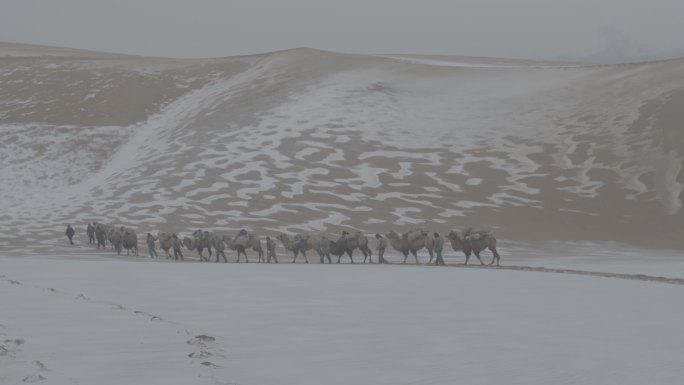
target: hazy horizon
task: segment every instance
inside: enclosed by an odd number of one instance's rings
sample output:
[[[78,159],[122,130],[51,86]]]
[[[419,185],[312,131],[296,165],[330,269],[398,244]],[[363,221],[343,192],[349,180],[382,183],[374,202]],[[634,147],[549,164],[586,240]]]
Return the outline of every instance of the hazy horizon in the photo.
[[[436,54],[558,60],[579,60],[601,62],[614,62],[684,56],[684,45],[679,38],[680,24],[679,17],[684,11],[684,3],[672,0],[662,0],[646,4],[634,1],[604,0],[557,1],[523,0],[514,3],[502,0],[449,2],[441,0],[422,2],[379,0],[369,2],[353,0],[342,3],[301,0],[278,2],[270,0],[252,1],[231,1],[201,0],[191,3],[175,0],[120,1],[113,3],[100,1],[66,0],[57,3],[45,0],[22,1],[7,0],[0,18],[0,41],[67,47],[120,53],[168,57],[218,57],[251,54],[303,47],[352,53]]]

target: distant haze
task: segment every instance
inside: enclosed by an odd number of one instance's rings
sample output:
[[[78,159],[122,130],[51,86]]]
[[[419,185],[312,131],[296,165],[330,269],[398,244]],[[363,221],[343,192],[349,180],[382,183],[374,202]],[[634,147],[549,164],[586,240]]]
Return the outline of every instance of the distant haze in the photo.
[[[679,56],[684,56],[681,17],[684,12],[684,2],[680,0],[639,1],[635,0],[428,0],[418,1],[396,0],[355,0],[337,1],[315,0],[199,0],[191,1],[169,0],[3,0],[0,16],[0,41],[19,42],[168,57],[213,57],[257,53],[305,46],[334,51],[365,53],[414,53],[617,62]]]

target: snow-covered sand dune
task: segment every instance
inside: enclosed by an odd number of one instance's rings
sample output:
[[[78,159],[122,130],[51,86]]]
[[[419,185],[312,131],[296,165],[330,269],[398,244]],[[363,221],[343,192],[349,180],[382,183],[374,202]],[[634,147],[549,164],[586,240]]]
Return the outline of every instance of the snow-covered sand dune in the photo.
[[[352,227],[371,233],[405,229],[417,225],[440,231],[467,226],[495,228],[503,238],[514,240],[606,240],[662,247],[681,247],[684,142],[681,129],[684,82],[684,60],[612,66],[590,66],[498,60],[440,57],[351,55],[301,49],[245,57],[193,60],[179,60],[65,51],[61,57],[57,48],[7,45],[11,55],[0,58],[0,146],[2,211],[0,246],[13,250],[38,247],[36,239],[60,239],[63,226],[95,220],[132,225],[141,232],[161,230],[182,232],[200,228],[231,231],[244,226],[266,232],[314,230],[333,232]],[[437,66],[429,60],[452,63]]]
[[[176,60],[65,51],[60,57],[57,48],[7,46],[12,55],[0,59],[0,101],[2,226],[0,244],[13,249],[32,247],[34,238],[59,238],[63,224],[96,220],[133,225],[141,232],[159,229],[178,232],[199,228],[221,230],[248,227],[266,232],[312,230],[335,232],[351,226],[371,233],[420,225],[439,231],[471,225],[493,227],[505,238],[517,240],[561,239],[631,242],[650,246],[681,247],[684,142],[681,129],[684,82],[684,61],[676,60],[632,65],[586,66],[529,62],[464,58],[460,67],[458,58],[350,55],[302,49],[246,57],[194,60]],[[451,66],[435,65],[429,60],[449,62]]]

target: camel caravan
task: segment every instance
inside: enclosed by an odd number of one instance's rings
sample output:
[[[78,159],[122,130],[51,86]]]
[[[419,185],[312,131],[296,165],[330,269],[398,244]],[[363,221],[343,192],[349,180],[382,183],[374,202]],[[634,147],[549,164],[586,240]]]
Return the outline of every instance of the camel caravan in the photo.
[[[278,263],[276,238],[285,251],[292,254],[292,264],[301,255],[305,263],[310,263],[306,253],[314,252],[318,255],[320,263],[333,263],[333,257],[337,257],[337,264],[341,263],[342,257],[346,255],[350,263],[354,263],[353,253],[357,250],[364,256],[362,263],[374,263],[368,237],[358,230],[353,232],[343,231],[339,237],[332,239],[323,234],[315,233],[300,233],[293,236],[281,233],[274,237],[266,236],[264,240],[259,234],[242,229],[236,235],[216,234],[209,231],[197,230],[181,239],[174,233],[159,232],[156,236],[148,233],[146,239],[149,257],[158,258],[156,248],[157,242],[168,259],[184,261],[183,249],[196,252],[199,260],[209,262],[213,257],[215,262],[229,262],[224,250],[229,249],[237,254],[237,263],[244,257],[244,262],[249,263],[248,253],[255,253],[258,263]],[[489,265],[499,266],[500,256],[496,247],[496,238],[491,230],[482,230],[476,231],[470,228],[463,230],[452,230],[443,238],[437,233],[430,233],[423,229],[417,228],[401,234],[391,231],[384,236],[375,233],[375,249],[378,258],[376,263],[388,263],[383,257],[388,241],[392,248],[404,256],[402,264],[406,264],[409,255],[413,256],[415,264],[419,264],[418,251],[426,250],[429,256],[428,264],[444,264],[442,253],[445,240],[449,241],[453,250],[465,254],[465,265],[469,263],[470,256],[474,254],[482,266],[486,264],[481,257],[482,251],[489,250],[493,256]],[[130,228],[93,222],[88,224],[87,232],[90,243],[103,250],[108,246],[119,255],[126,249],[126,255],[139,255],[137,234]]]

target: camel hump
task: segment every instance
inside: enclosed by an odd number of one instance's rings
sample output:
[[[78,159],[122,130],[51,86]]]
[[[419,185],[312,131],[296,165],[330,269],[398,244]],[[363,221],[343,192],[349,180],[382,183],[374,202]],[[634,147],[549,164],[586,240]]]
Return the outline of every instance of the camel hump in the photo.
[[[423,236],[423,231],[419,229],[415,229],[408,232],[402,237],[406,238],[409,242],[412,242],[422,238],[424,235]]]
[[[464,239],[470,241],[475,241],[494,236],[494,234],[492,230],[480,230],[474,231],[470,228],[468,228],[466,233],[465,231],[464,234]]]
[[[239,234],[235,237],[234,241],[235,245],[243,247],[246,247],[248,242],[249,242],[249,238],[248,235],[245,235]]]

